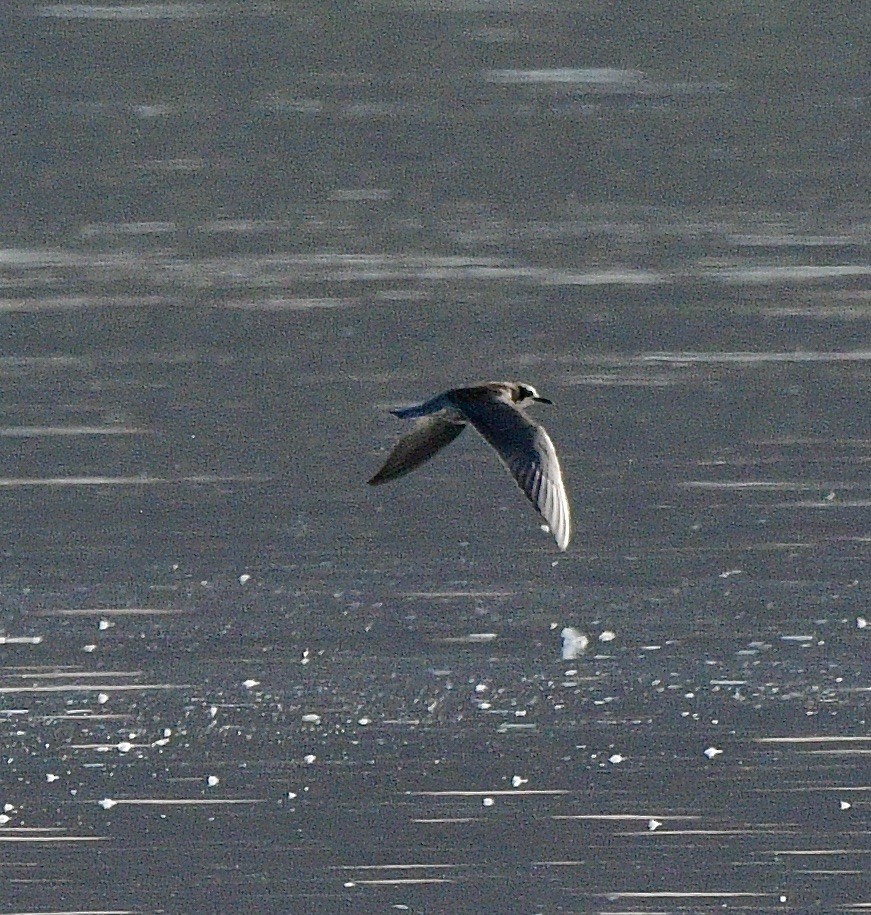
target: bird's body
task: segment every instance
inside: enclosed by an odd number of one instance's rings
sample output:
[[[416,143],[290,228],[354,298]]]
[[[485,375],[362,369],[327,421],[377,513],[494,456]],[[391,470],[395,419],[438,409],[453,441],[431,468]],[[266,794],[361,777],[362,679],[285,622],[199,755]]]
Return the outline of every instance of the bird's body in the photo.
[[[490,382],[473,386],[451,389],[414,407],[391,411],[400,418],[417,418],[418,422],[394,447],[383,466],[368,483],[378,485],[400,477],[417,468],[456,438],[470,424],[493,447],[524,493],[548,524],[561,550],[566,550],[571,534],[569,505],[556,452],[546,431],[527,417],[523,408],[533,401],[551,403],[530,385],[516,382]]]

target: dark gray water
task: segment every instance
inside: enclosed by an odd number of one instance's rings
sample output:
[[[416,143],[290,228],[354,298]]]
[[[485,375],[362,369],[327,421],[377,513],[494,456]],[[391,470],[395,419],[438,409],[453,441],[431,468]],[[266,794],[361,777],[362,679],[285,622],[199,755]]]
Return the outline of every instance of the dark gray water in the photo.
[[[717,12],[543,3],[370,3],[353,7],[264,3],[17,4],[3,11],[0,292],[0,913],[486,913],[859,912],[869,907],[869,505],[871,338],[866,75],[857,22],[820,10]],[[462,382],[522,378],[556,401],[535,411],[559,448],[573,503],[576,535],[562,555],[484,443],[469,432],[429,465],[389,488],[364,486],[403,427],[387,410]]]

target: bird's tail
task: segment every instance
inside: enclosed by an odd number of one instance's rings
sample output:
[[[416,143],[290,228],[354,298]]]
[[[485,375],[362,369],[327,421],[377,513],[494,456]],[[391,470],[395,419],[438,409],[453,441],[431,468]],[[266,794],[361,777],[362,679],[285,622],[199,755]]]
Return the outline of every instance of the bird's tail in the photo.
[[[416,418],[425,415],[425,413],[422,409],[422,405],[417,405],[412,407],[396,409],[390,411],[393,415],[402,418]]]
[[[405,408],[396,409],[389,411],[394,415],[400,418],[417,418],[429,415],[435,413],[444,408],[443,398],[441,396],[433,398],[422,403]]]

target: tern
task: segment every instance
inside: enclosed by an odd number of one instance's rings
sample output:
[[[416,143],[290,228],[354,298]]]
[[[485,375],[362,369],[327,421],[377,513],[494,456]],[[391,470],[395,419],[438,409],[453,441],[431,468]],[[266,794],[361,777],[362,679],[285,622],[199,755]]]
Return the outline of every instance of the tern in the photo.
[[[383,466],[367,483],[374,486],[399,478],[417,468],[454,440],[470,424],[494,449],[526,496],[547,523],[560,550],[565,550],[571,537],[570,509],[559,462],[553,443],[544,428],[528,418],[524,409],[532,402],[552,404],[550,399],[540,396],[532,385],[518,382],[490,382],[450,389],[416,406],[390,411],[397,417],[418,419],[416,425],[397,442]]]

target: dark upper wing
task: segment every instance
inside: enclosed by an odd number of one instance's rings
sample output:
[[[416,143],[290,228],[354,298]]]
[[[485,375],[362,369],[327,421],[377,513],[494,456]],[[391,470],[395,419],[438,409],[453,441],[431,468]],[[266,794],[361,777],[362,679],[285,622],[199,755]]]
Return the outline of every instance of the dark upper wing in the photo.
[[[465,424],[447,420],[441,415],[436,414],[420,419],[412,429],[397,442],[384,464],[375,476],[368,481],[370,485],[378,485],[403,476],[418,467],[455,439],[465,429]]]
[[[468,398],[459,407],[475,428],[494,448],[525,494],[548,524],[560,549],[565,551],[571,535],[570,510],[559,463],[553,444],[544,428],[534,423],[520,410],[507,400]]]

